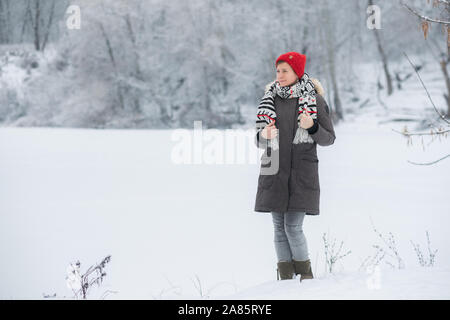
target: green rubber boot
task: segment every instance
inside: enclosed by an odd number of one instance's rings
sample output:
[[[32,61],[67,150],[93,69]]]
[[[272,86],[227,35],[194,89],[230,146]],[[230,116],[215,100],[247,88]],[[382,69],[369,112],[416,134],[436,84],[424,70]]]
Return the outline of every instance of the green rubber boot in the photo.
[[[311,267],[311,263],[309,259],[305,261],[299,261],[293,260],[293,261],[295,272],[296,275],[300,274],[301,275],[300,279],[300,283],[302,280],[309,279],[313,279],[313,275]]]
[[[292,261],[281,261],[277,263],[277,280],[286,280],[293,279],[295,271],[294,269],[294,265]]]

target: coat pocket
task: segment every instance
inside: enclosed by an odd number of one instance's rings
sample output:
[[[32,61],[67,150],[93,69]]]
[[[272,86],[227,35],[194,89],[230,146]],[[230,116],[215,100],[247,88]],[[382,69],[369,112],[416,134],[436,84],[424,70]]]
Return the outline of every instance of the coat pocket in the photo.
[[[320,187],[319,183],[318,168],[318,164],[319,160],[316,158],[303,156],[295,161],[293,166],[295,173],[295,179],[300,189],[309,189],[318,190]]]

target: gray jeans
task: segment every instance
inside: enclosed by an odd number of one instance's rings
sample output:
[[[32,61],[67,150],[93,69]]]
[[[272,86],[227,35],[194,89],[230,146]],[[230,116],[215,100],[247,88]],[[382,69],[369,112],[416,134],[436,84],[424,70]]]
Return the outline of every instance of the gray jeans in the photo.
[[[274,239],[275,249],[278,261],[292,261],[292,259],[299,261],[304,261],[309,259],[307,243],[303,230],[303,222],[306,212],[287,212],[283,213],[277,212],[271,212],[274,228]]]

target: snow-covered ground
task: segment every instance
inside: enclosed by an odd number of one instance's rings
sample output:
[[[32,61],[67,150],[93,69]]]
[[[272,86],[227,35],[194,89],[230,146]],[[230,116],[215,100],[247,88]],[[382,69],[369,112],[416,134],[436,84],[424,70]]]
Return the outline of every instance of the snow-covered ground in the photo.
[[[450,140],[425,138],[425,150],[417,137],[408,147],[405,138],[390,129],[401,130],[405,124],[412,130],[411,122],[384,122],[390,115],[373,101],[348,117],[335,128],[337,137],[334,146],[318,147],[321,194],[321,215],[306,217],[304,224],[315,279],[299,283],[298,279],[276,282],[276,263],[270,214],[253,212],[259,168],[258,163],[230,164],[174,164],[170,155],[176,143],[172,140],[173,131],[155,130],[102,130],[47,128],[0,128],[0,299],[41,299],[43,295],[56,293],[59,299],[73,295],[66,285],[66,269],[70,262],[81,261],[81,271],[110,254],[112,258],[106,269],[107,275],[101,287],[92,291],[89,298],[98,298],[109,289],[106,299],[330,299],[450,299],[450,250],[449,245],[450,205],[448,195],[450,160],[446,159],[431,166],[413,165],[406,161],[424,162],[438,159],[448,153]],[[373,230],[373,226],[386,237],[392,232],[405,269],[392,269],[385,261],[397,263],[389,256],[371,273],[361,265],[367,257],[375,254],[374,245],[386,246]],[[412,77],[408,88],[386,100],[392,109],[410,108],[406,115],[412,115],[425,105],[429,115],[433,113],[420,87],[414,88],[417,80]],[[333,274],[326,273],[323,233],[336,240],[337,246],[344,240],[343,251],[351,250],[350,254],[337,262]],[[427,253],[426,231],[430,234],[431,248],[437,251],[434,267],[420,267],[411,240]],[[435,100],[440,103],[441,83],[436,81]]]

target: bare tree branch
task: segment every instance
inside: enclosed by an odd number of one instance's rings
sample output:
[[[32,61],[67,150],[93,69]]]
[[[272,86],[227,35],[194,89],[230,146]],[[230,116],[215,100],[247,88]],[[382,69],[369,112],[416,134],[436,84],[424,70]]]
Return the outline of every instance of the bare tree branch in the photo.
[[[420,81],[426,92],[429,99],[435,110],[439,116],[439,118],[443,120],[448,124],[450,124],[450,121],[447,120],[444,115],[442,115],[436,107],[433,101],[432,100],[430,95],[418,72],[416,67],[415,66],[411,61],[408,56],[404,51],[403,53],[406,57],[412,66],[416,73]]]
[[[403,2],[400,3],[405,7],[411,12],[423,20],[430,22],[432,22],[447,25],[445,26],[450,26],[450,21],[445,21],[443,20],[430,18],[423,15],[413,9]]]
[[[46,32],[44,36],[44,39],[42,45],[42,50],[43,52],[45,48],[48,41],[49,36],[52,23],[53,23],[53,19],[55,11],[55,6],[56,2],[57,1],[53,0],[50,11],[49,19],[48,20]]]
[[[431,162],[425,163],[419,163],[413,162],[408,160],[409,163],[417,165],[431,165],[440,161],[450,156],[450,154],[447,155],[442,158]]]
[[[393,131],[401,134],[405,136],[412,136],[416,135],[419,136],[428,135],[443,134],[449,132],[450,132],[450,129],[444,130],[439,130],[436,132],[418,133],[410,133],[406,131],[401,132],[394,129],[390,129]]]
[[[450,5],[450,1],[446,0],[433,0],[436,2],[440,4],[444,4],[444,5],[448,6]]]

